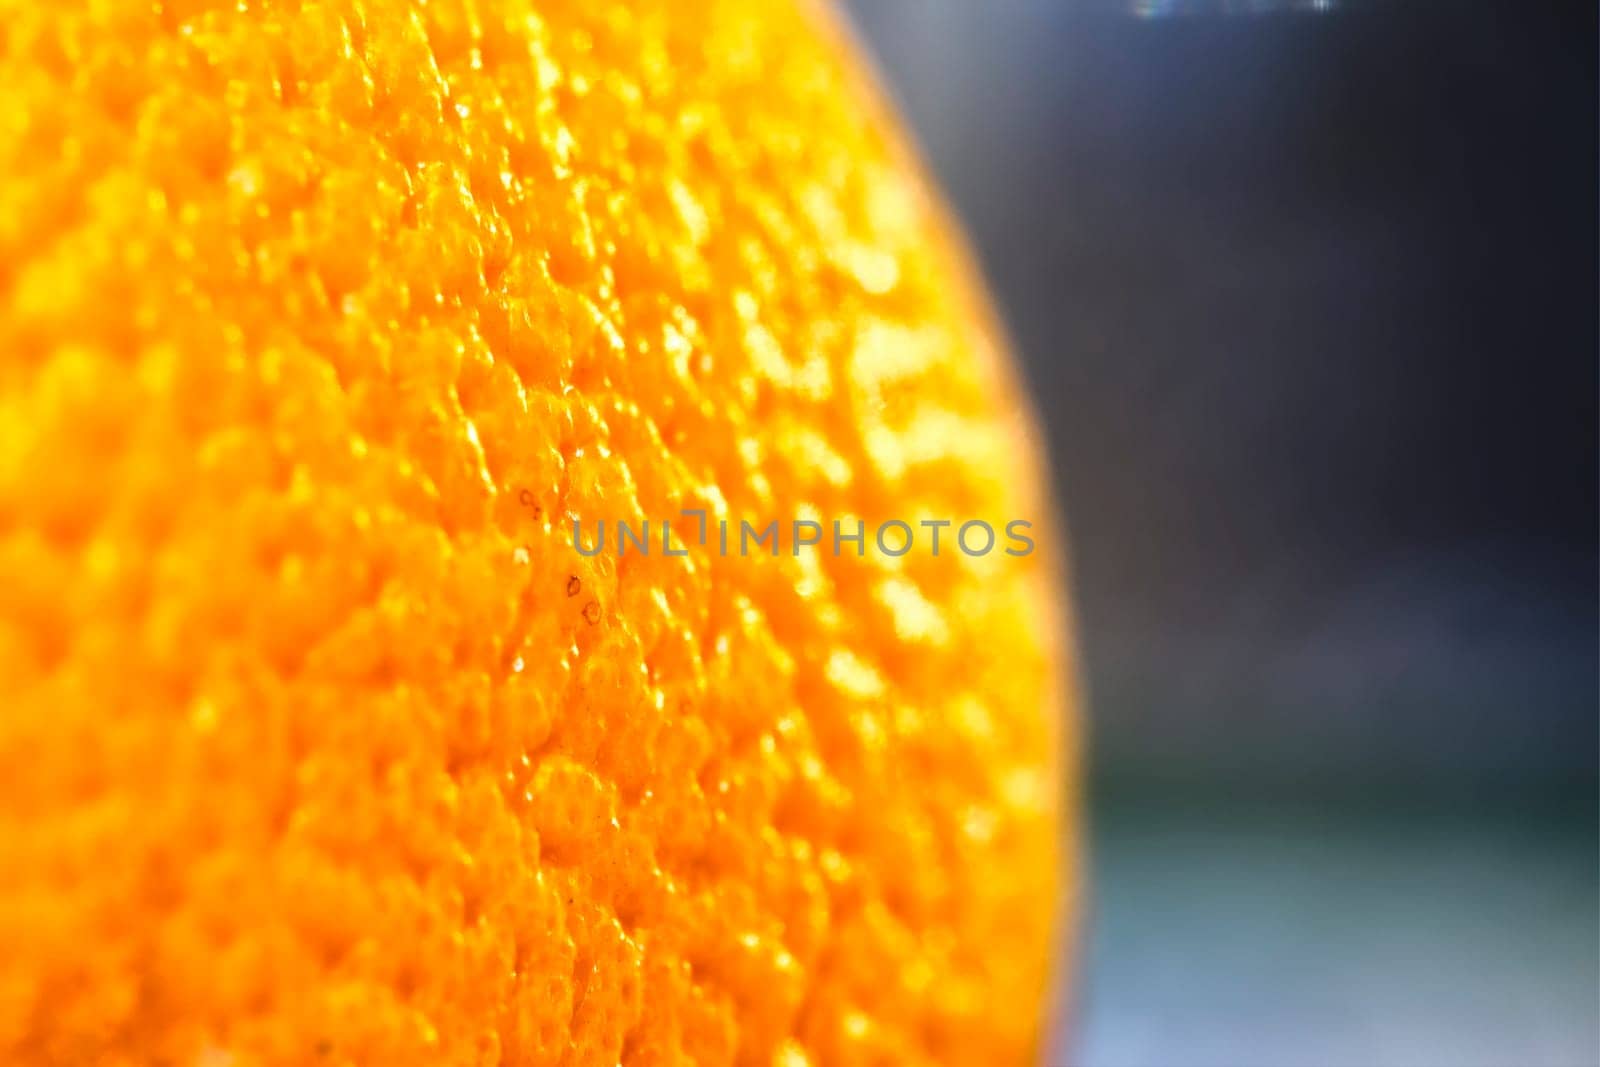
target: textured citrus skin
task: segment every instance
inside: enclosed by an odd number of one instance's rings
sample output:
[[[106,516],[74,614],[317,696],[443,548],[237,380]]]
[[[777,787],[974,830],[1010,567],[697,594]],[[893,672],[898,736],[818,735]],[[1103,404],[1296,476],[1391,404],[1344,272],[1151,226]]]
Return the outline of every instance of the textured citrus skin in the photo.
[[[1019,1064],[1042,1049],[1061,899],[1070,715],[1052,555],[1059,538],[1039,489],[1035,434],[962,253],[842,34],[826,13],[758,2],[611,5],[561,0],[0,1],[0,834],[0,1062],[8,1064]],[[867,547],[724,555],[685,537],[687,556],[575,552],[571,524],[668,519],[704,507],[713,521],[867,520]],[[871,542],[879,521],[1032,520],[1031,556],[917,549],[892,558]]]

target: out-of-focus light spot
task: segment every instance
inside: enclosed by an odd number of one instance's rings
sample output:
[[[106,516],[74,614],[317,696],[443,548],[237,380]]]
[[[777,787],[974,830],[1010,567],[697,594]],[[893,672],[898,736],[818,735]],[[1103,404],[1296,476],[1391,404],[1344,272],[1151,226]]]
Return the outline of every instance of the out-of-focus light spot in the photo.
[[[1129,14],[1140,19],[1175,17],[1258,15],[1292,12],[1328,13],[1337,9],[1340,0],[1131,0],[1126,9]]]

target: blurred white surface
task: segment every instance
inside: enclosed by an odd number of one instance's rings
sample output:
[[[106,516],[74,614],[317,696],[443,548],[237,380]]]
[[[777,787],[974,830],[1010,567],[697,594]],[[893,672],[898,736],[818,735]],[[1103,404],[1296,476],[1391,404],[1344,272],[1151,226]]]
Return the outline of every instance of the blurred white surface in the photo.
[[[1146,810],[1101,819],[1096,844],[1090,942],[1081,987],[1074,1062],[1086,1067],[1590,1067],[1600,1061],[1599,936],[1593,843],[1577,828],[1556,831],[1508,820],[1312,816],[1264,811],[1225,814]]]

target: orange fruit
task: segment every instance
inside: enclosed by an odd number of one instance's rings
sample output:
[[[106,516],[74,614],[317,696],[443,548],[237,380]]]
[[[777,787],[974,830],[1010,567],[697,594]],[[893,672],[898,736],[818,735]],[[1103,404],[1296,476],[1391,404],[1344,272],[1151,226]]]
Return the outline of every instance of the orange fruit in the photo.
[[[0,1061],[10,1064],[687,1064],[1022,1063],[1045,1041],[1061,898],[1070,713],[1050,516],[1030,421],[979,285],[925,179],[833,16],[808,6],[499,0],[0,0],[0,883]],[[776,524],[780,548],[718,544]]]

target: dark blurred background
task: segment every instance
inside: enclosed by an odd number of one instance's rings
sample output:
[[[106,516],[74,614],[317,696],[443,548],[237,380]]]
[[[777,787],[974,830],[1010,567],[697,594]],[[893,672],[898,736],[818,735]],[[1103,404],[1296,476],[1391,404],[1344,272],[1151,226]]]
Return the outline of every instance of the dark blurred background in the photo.
[[[1092,912],[1073,1033],[1056,1058],[1094,1067],[1600,1064],[1600,856],[1596,821],[1600,707],[1597,199],[1596,5],[1548,0],[1369,0],[1363,3],[856,0],[848,7],[965,224],[1005,314],[1046,425],[1073,538],[1074,587],[1091,709]]]

